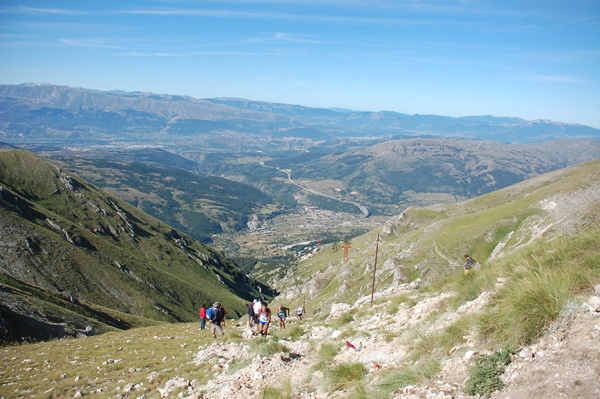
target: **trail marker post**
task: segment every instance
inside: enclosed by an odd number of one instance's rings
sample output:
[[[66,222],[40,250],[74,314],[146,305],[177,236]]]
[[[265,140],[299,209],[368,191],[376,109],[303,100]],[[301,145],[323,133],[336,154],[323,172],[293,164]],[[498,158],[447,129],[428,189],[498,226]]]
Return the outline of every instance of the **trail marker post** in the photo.
[[[373,279],[372,284],[371,303],[372,305],[373,301],[374,291],[376,275],[377,258],[378,252],[379,234],[377,234],[376,249],[374,264]]]

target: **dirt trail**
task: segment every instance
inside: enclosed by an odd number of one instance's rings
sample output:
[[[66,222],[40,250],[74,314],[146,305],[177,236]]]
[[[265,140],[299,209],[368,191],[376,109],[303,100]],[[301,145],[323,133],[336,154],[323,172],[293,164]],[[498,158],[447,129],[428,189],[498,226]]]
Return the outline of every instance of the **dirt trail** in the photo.
[[[266,356],[258,355],[250,349],[254,340],[238,343],[219,340],[200,349],[195,358],[195,362],[213,364],[212,369],[222,372],[203,386],[196,386],[188,392],[190,399],[233,399],[260,398],[265,387],[273,387],[282,392],[288,391],[291,398],[300,399],[352,398],[353,390],[328,392],[324,373],[313,368],[318,360],[316,354],[323,343],[339,343],[345,341],[341,330],[305,320],[302,325],[307,332],[299,340],[279,340],[278,344],[286,347],[287,351]],[[581,299],[583,304],[572,306],[569,312],[555,323],[539,341],[518,351],[502,377],[506,387],[493,395],[493,399],[574,398],[588,399],[600,398],[600,300],[599,293]],[[473,301],[466,303],[454,312],[449,312],[440,316],[433,325],[418,325],[428,319],[424,316],[438,310],[439,303],[452,295],[447,293],[422,299],[413,307],[400,309],[392,315],[377,311],[371,318],[352,324],[360,338],[353,338],[354,348],[346,345],[331,359],[331,363],[363,363],[367,371],[366,384],[377,384],[388,371],[402,366],[408,351],[397,339],[387,340],[383,334],[392,332],[398,335],[409,329],[427,327],[431,332],[443,328],[462,314],[480,312],[492,295],[486,291]],[[454,351],[452,357],[442,362],[441,371],[431,380],[399,389],[391,394],[391,398],[422,398],[449,399],[472,398],[463,391],[471,368],[478,356],[488,354],[478,349],[476,339],[469,339],[467,343]],[[165,386],[163,397],[170,396]],[[246,328],[240,325],[243,335],[247,333]],[[591,305],[596,300],[597,308]],[[500,278],[499,286],[505,282]]]

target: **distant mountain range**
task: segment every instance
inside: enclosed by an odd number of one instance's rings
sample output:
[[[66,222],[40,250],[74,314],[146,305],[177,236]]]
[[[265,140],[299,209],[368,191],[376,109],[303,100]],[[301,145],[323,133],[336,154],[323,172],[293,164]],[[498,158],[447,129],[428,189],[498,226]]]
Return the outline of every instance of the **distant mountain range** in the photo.
[[[318,141],[339,138],[415,136],[460,137],[493,140],[503,142],[539,142],[558,139],[600,139],[600,130],[587,126],[542,120],[530,121],[512,117],[470,116],[457,118],[431,115],[410,115],[387,111],[371,112],[324,109],[230,98],[199,99],[183,96],[135,92],[112,91],[108,92],[47,84],[23,84],[19,85],[0,85],[0,138],[11,143],[27,140],[79,143],[105,143],[115,141],[131,143],[168,143],[172,145],[193,145],[198,135],[253,135],[266,138],[300,138]]]

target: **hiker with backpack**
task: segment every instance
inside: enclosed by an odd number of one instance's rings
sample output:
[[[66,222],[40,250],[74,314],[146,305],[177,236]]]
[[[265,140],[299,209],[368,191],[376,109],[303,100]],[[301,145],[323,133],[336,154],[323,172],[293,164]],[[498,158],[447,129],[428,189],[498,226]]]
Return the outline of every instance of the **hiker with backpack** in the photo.
[[[279,320],[280,328],[281,329],[285,329],[285,321],[286,319],[289,315],[289,308],[285,307],[282,305],[280,305],[277,311],[277,316]]]
[[[223,329],[225,328],[226,312],[225,308],[220,303],[219,309],[221,310],[222,314],[222,318],[221,325]]]
[[[464,272],[466,276],[469,273],[473,266],[476,262],[472,257],[471,258],[467,252],[465,255],[464,253],[464,257],[466,260],[464,267]]]
[[[266,337],[268,333],[268,329],[271,321],[271,311],[268,307],[266,302],[263,302],[261,309],[258,316],[259,321],[258,328],[258,332],[264,337]]]
[[[219,302],[215,302],[212,307],[207,311],[207,315],[210,315],[209,318],[211,325],[211,331],[213,338],[217,338],[216,337],[217,332],[222,338],[224,335],[222,324],[224,319],[224,315]]]

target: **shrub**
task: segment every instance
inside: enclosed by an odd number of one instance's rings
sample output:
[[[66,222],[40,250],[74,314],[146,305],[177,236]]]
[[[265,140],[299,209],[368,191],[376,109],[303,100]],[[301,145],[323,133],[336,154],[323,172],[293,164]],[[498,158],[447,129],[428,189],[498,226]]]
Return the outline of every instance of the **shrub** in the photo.
[[[353,321],[354,321],[354,316],[350,313],[346,313],[348,312],[344,313],[339,317],[339,320],[341,324],[347,324]]]
[[[503,388],[504,384],[500,377],[505,372],[505,366],[511,362],[510,355],[515,352],[507,347],[488,356],[484,356],[478,359],[475,365],[471,368],[470,377],[465,386],[465,391],[470,395],[480,395],[489,399],[492,393]]]
[[[406,302],[410,299],[408,299],[408,295],[404,294],[403,295],[399,295],[391,298],[390,302],[387,308],[386,309],[386,313],[392,315],[396,314],[398,311],[401,304]]]
[[[390,393],[398,389],[410,385],[414,385],[426,379],[431,379],[440,371],[441,367],[439,362],[433,359],[427,359],[417,363],[415,363],[411,366],[404,367],[390,370],[384,374],[382,376],[381,382],[376,387],[376,392],[373,393],[373,396],[380,397],[385,397],[389,398]]]
[[[330,360],[337,355],[338,351],[339,351],[340,347],[339,345],[330,343],[323,343],[319,349],[318,354],[318,358],[321,360]]]

